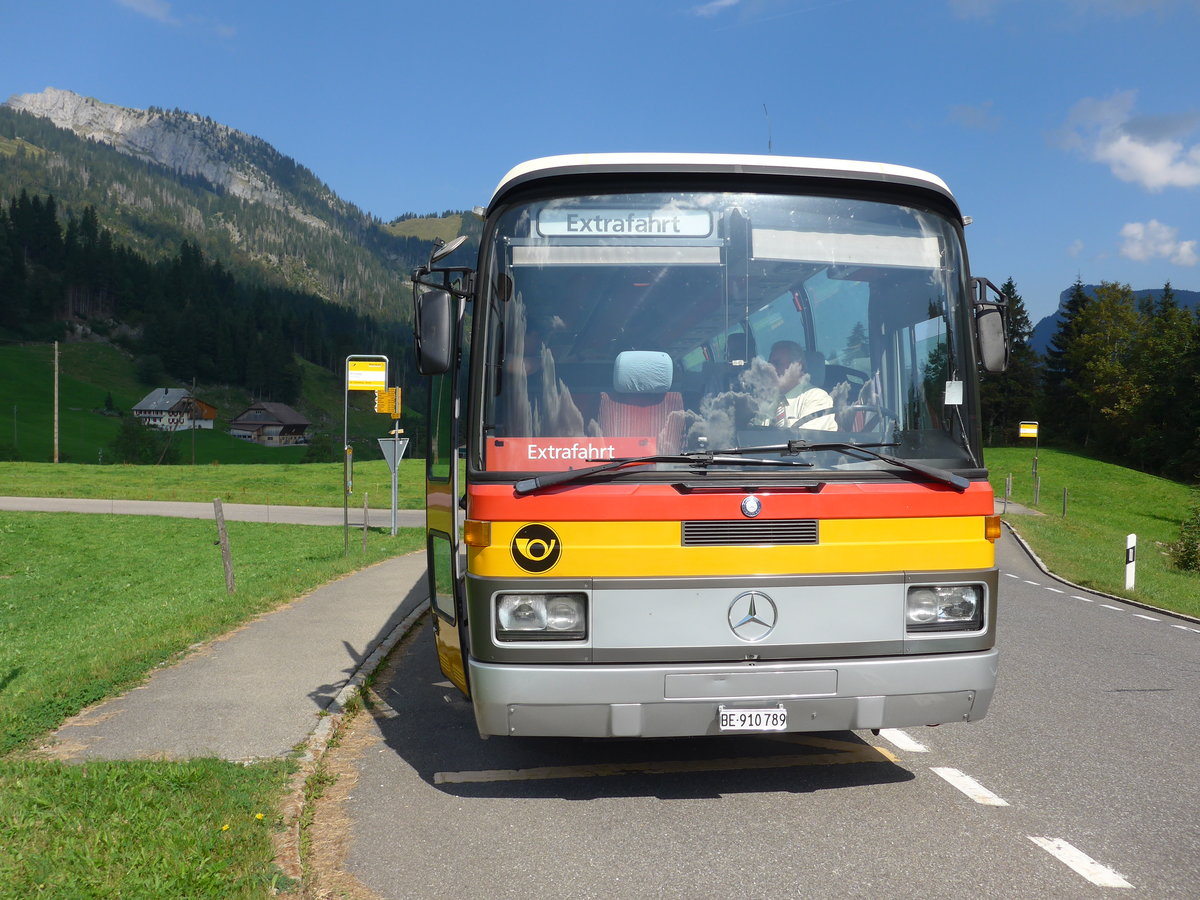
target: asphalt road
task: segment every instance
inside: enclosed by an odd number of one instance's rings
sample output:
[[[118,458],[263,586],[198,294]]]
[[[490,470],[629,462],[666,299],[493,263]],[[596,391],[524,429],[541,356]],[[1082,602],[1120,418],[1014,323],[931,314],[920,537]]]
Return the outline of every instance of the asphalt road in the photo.
[[[980,723],[890,732],[659,741],[479,740],[468,705],[440,675],[428,629],[419,630],[378,679],[375,714],[360,717],[329,762],[344,769],[345,870],[383,898],[435,897],[772,898],[815,897],[1099,897],[1132,890],[1145,897],[1200,897],[1200,772],[1191,755],[1200,742],[1200,626],[1063,586],[1039,572],[1007,535],[1001,542],[1001,685],[988,717]]]

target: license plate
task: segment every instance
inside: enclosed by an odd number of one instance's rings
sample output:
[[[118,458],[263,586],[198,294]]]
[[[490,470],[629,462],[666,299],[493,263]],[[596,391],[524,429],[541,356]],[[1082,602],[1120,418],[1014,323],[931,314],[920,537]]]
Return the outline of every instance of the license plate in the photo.
[[[720,708],[718,715],[719,731],[724,732],[742,732],[787,731],[787,710],[781,706],[776,708]]]

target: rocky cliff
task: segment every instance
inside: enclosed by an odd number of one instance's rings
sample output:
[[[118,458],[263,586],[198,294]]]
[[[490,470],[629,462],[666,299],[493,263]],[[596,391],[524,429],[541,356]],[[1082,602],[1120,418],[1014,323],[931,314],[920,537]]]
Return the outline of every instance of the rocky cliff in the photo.
[[[217,189],[244,200],[259,202],[287,211],[297,219],[315,227],[328,227],[322,220],[297,206],[280,187],[271,170],[283,164],[294,171],[298,167],[262,140],[195,114],[176,111],[130,109],[102,102],[51,86],[40,93],[13,95],[4,105],[44,118],[88,140],[102,142],[130,156],[166,167],[184,175],[203,178]],[[346,214],[346,205],[305,169],[310,194],[338,214]]]

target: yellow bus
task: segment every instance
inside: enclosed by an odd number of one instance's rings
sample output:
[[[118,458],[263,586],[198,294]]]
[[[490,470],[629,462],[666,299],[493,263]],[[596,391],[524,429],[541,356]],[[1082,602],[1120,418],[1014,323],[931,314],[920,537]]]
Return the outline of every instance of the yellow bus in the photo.
[[[462,238],[442,247],[413,276],[418,368],[431,379],[427,463],[428,565],[436,647],[443,672],[472,701],[480,734],[645,737],[884,728],[979,720],[992,700],[997,671],[995,542],[1000,530],[980,448],[979,371],[1003,372],[1008,356],[1005,300],[988,280],[970,276],[963,236],[965,221],[949,188],[932,174],[897,165],[775,156],[641,153],[559,156],[523,163],[504,176],[485,211],[477,261],[443,266]]]

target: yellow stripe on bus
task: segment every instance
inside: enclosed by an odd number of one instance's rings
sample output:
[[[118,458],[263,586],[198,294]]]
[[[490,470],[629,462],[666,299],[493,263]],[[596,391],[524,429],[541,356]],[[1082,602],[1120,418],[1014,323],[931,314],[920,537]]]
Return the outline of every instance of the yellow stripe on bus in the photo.
[[[556,535],[558,557],[550,569],[542,571],[517,565],[523,546],[513,538],[525,523],[493,522],[489,547],[468,547],[468,570],[483,577],[506,577],[533,574],[561,577],[713,576],[739,574],[871,573],[888,571],[991,568],[994,564],[994,545],[986,539],[984,517],[841,519],[820,521],[818,545],[682,546],[680,522],[541,522]],[[544,556],[546,548],[539,546],[539,556]]]

